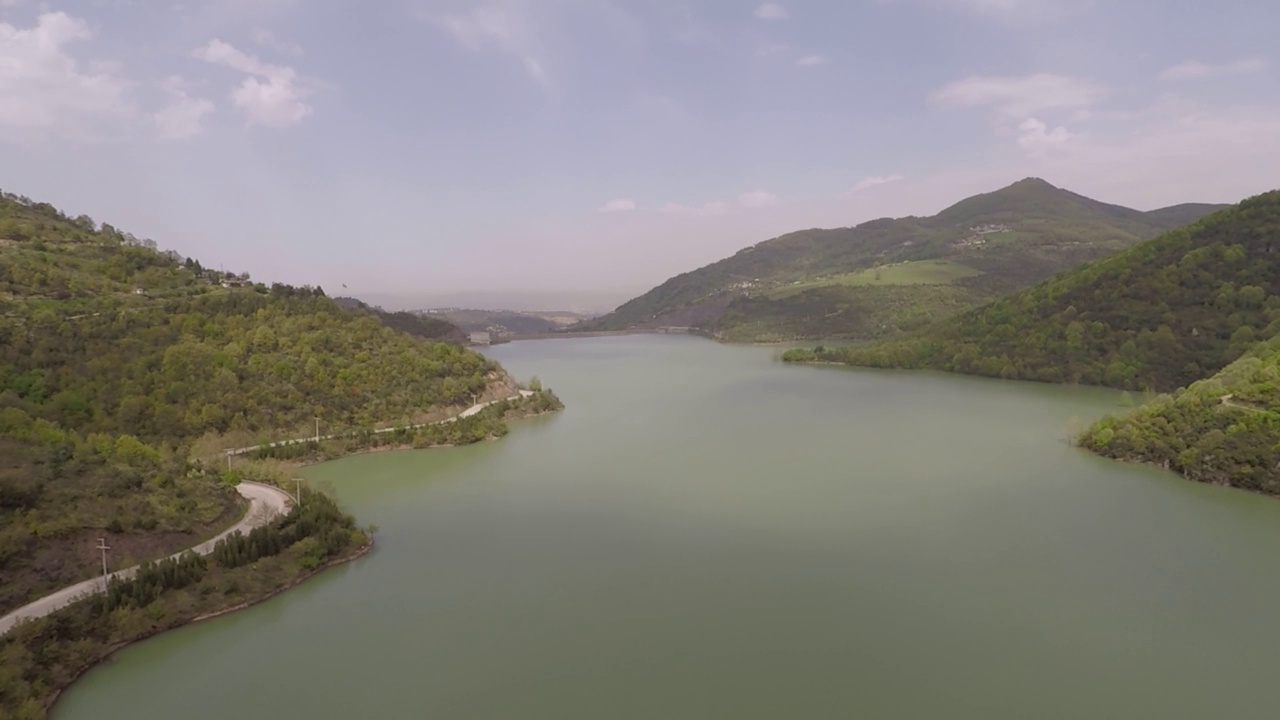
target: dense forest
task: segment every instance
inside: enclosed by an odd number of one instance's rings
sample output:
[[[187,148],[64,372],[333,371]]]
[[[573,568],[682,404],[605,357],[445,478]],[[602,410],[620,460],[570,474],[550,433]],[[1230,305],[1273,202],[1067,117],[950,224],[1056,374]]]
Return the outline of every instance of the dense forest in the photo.
[[[1256,343],[1280,332],[1280,194],[1280,190],[1251,198],[1238,205],[1087,266],[1055,276],[1037,286],[922,330],[912,337],[864,345],[790,351],[787,360],[836,362],[877,367],[928,368],[1016,379],[1105,385],[1128,389],[1172,390],[1210,375],[1237,358]]]
[[[723,340],[762,341],[814,338],[873,339],[904,333],[1028,286],[1059,272],[1126,248],[1209,213],[1220,206],[1191,204],[1144,212],[1099,202],[1031,177],[996,191],[968,198],[931,217],[884,218],[847,228],[802,230],[756,244],[722,260],[672,278],[607,315],[573,326],[583,331],[678,326],[698,327]],[[944,261],[954,272],[944,274],[917,272],[931,261]]]
[[[1080,438],[1081,445],[1100,454],[1118,459],[1154,464],[1180,472],[1190,479],[1280,495],[1280,335],[1259,345],[1216,374],[1169,395],[1164,395],[1121,418],[1107,417],[1097,423]]]
[[[214,270],[85,216],[70,218],[51,206],[9,193],[0,198],[0,487],[0,613],[93,573],[98,558],[91,545],[104,535],[112,546],[113,567],[160,557],[214,535],[243,512],[241,499],[230,484],[251,469],[229,473],[196,457],[195,445],[207,452],[257,439],[309,433],[318,419],[330,433],[434,418],[512,382],[497,364],[456,344],[419,339],[389,325],[379,314],[340,307],[319,288],[254,282],[245,274]]]

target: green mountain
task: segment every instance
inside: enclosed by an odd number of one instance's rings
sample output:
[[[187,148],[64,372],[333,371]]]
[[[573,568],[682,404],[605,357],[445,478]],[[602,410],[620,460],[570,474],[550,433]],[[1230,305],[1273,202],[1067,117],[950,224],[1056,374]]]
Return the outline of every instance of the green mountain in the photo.
[[[850,228],[802,230],[756,244],[718,262],[675,277],[600,318],[575,325],[575,330],[615,330],[669,326],[696,327],[731,341],[813,338],[872,339],[913,330],[1134,244],[1211,211],[1216,205],[1184,205],[1147,212],[1102,203],[1030,178],[997,191],[968,198],[929,218],[878,219]]]
[[[1118,459],[1158,465],[1178,472],[1193,480],[1237,487],[1270,494],[1280,494],[1280,335],[1260,344],[1216,374],[1170,395],[1162,396],[1120,419],[1109,417],[1098,422],[1080,438],[1081,445],[1097,453]]]
[[[485,397],[507,397],[515,388],[498,364],[455,344],[420,340],[390,327],[375,313],[345,310],[317,288],[255,283],[245,275],[214,271],[86,217],[69,218],[51,206],[6,193],[0,197],[0,578],[0,614],[52,589],[92,575],[99,557],[90,550],[97,537],[107,537],[116,563],[160,557],[212,535],[241,514],[240,500],[221,468],[199,461],[223,448],[247,445],[258,439],[311,434],[317,418],[327,433],[418,419]]]
[[[865,366],[927,368],[1019,379],[1096,384],[1132,389],[1172,390],[1212,374],[1240,356],[1256,342],[1280,333],[1280,190],[1256,197],[1099,261],[1056,276],[1032,288],[942,322],[911,337],[866,345],[788,353],[787,359],[833,361]]]

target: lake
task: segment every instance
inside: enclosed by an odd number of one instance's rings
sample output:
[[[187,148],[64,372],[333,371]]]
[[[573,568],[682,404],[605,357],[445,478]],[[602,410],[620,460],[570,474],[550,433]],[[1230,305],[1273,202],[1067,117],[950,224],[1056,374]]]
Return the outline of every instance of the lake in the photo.
[[[57,720],[513,718],[606,720],[696,718],[1274,718],[1280,710],[1275,670],[1280,644],[1280,502],[1093,457],[1066,442],[1071,425],[1122,409],[1117,392],[931,374],[784,366],[772,348],[723,346],[691,336],[629,336],[596,339],[529,341],[494,347],[490,353],[522,380],[536,375],[567,403],[564,413],[515,423],[506,439],[463,448],[362,455],[307,469],[312,482],[330,487],[360,521],[379,525],[376,552],[246,611],[177,631],[131,647],[72,687],[54,713]]]

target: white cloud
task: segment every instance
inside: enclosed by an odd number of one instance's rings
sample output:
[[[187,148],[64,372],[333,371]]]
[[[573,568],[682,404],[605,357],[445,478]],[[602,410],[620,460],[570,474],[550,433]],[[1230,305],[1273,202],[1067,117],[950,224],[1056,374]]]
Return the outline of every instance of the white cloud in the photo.
[[[85,22],[60,11],[40,14],[33,27],[23,29],[0,22],[0,129],[0,139],[19,142],[56,136],[77,140],[101,139],[109,125],[130,119],[136,114],[128,95],[129,83],[106,63],[90,63],[86,68],[67,52],[70,45],[90,39],[93,35]]]
[[[550,78],[541,63],[537,58],[530,56],[520,58],[527,74],[537,82],[545,87],[550,87],[551,83]]]
[[[695,216],[715,216],[728,214],[731,205],[723,201],[712,201],[700,206],[688,206],[675,203],[668,203],[658,208],[658,212],[664,214]]]
[[[1000,118],[1009,121],[1019,122],[1038,113],[1057,110],[1079,111],[1089,109],[1106,95],[1106,88],[1089,80],[1042,73],[1024,76],[972,76],[950,84],[933,94],[933,100],[943,105],[963,107],[984,106],[992,107]]]
[[[597,210],[605,213],[611,212],[630,211],[635,210],[637,206],[633,199],[627,198],[620,198],[609,201]]]
[[[179,76],[170,76],[163,85],[170,98],[169,103],[153,115],[153,119],[160,134],[161,138],[173,140],[190,138],[203,133],[203,117],[214,110],[214,105],[210,100],[190,96],[186,90],[186,83]]]
[[[1059,126],[1051,130],[1046,123],[1036,118],[1028,118],[1019,125],[1018,129],[1020,133],[1016,143],[1033,157],[1042,156],[1070,141],[1075,135],[1069,132],[1065,127]]]
[[[1268,64],[1263,57],[1251,57],[1217,65],[1207,64],[1194,60],[1190,60],[1168,68],[1159,75],[1162,80],[1171,81],[1235,75],[1259,72],[1267,68]]]
[[[1073,137],[1053,148],[1055,152],[1030,157],[1035,164],[1023,172],[1053,178],[1068,187],[1138,207],[1150,207],[1184,201],[1232,201],[1277,186],[1273,168],[1280,166],[1280,106],[1197,104],[1179,100],[1165,100],[1131,117],[1126,133],[1111,137]]]
[[[255,28],[251,34],[251,39],[257,44],[282,54],[299,57],[304,54],[303,48],[297,44],[283,40],[274,35],[271,31],[261,28]]]
[[[762,190],[745,192],[738,196],[738,204],[745,208],[754,208],[776,206],[780,202],[778,196],[772,193]]]
[[[899,174],[894,174],[885,176],[870,176],[865,178],[854,185],[846,194],[851,195],[859,193],[881,185],[897,182],[905,179],[903,175]]]
[[[759,5],[754,12],[755,17],[764,20],[784,20],[789,18],[789,14],[785,7],[777,3],[771,2],[766,2]]]
[[[661,214],[700,217],[720,216],[729,214],[737,208],[753,209],[758,208],[772,207],[780,204],[780,199],[776,194],[763,190],[756,190],[741,193],[737,198],[735,203],[720,200],[712,201],[699,205],[685,205],[677,203],[668,203],[657,208],[657,212]]]
[[[796,65],[803,67],[810,67],[823,64],[825,60],[821,55],[811,54],[801,57],[796,60]]]
[[[757,50],[757,55],[763,57],[775,55],[783,52],[789,49],[790,46],[784,43],[779,43],[775,44],[767,45]]]
[[[974,76],[952,83],[933,94],[932,99],[938,104],[956,107],[987,107],[992,110],[995,129],[999,135],[1015,137],[1017,145],[1030,155],[1039,156],[1070,141],[1076,135],[1061,124],[1051,128],[1046,118],[1055,114],[1064,115],[1074,122],[1085,122],[1092,116],[1094,107],[1108,94],[1105,87],[1090,80],[1050,74],[1035,74],[1024,76]]]
[[[551,88],[553,83],[535,49],[533,28],[529,20],[514,6],[502,4],[484,4],[465,13],[438,15],[423,13],[422,17],[429,22],[447,31],[461,45],[471,51],[479,51],[488,46],[518,58],[527,75],[544,88]]]
[[[269,64],[243,52],[221,40],[215,39],[194,52],[195,57],[210,63],[222,65],[246,74],[241,84],[230,93],[231,101],[243,114],[248,124],[279,128],[296,125],[313,112],[313,108],[304,101],[311,91],[300,82],[296,72],[292,67]]]

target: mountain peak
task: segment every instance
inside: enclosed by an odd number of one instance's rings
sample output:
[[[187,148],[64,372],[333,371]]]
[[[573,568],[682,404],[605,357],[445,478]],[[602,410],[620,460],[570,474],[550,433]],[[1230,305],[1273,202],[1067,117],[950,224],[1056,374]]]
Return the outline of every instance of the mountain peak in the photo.
[[[1212,208],[1207,206],[1178,207],[1153,215],[1093,200],[1029,176],[1000,189],[963,200],[936,216],[870,220],[851,228],[798,230],[754,245],[727,258],[674,277],[609,313],[575,329],[588,330],[697,326],[724,338],[758,340],[809,337],[865,339],[920,327],[923,318],[935,317],[983,302],[1000,293],[1027,286],[1054,273],[1136,243],[1174,225],[1196,219]],[[865,272],[880,267],[893,268],[884,272]]]
[[[1031,218],[1072,221],[1105,216],[1115,220],[1141,222],[1141,212],[1100,202],[1055,186],[1038,177],[1027,177],[995,191],[977,195],[961,201],[939,213],[935,218],[944,225],[980,224],[986,222],[1002,222]]]
[[[1037,188],[1049,190],[1062,190],[1043,179],[1038,177],[1031,176],[1022,179],[1005,188],[1006,190],[1016,188],[1026,189]]]

